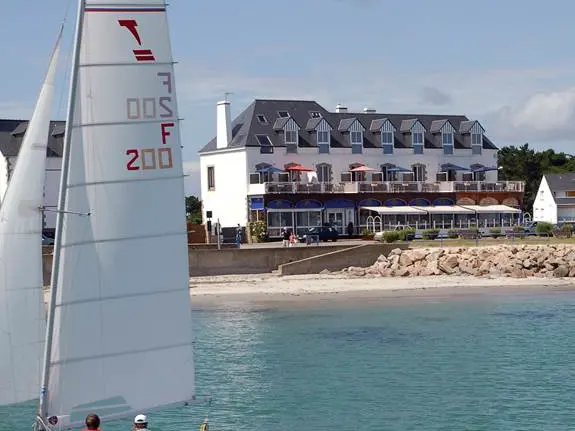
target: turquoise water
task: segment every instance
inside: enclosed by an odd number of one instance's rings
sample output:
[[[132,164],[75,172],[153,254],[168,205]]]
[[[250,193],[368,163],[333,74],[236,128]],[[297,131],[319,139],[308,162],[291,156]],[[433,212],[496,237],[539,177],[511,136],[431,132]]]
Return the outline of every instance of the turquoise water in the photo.
[[[150,429],[168,431],[196,430],[204,415],[209,412],[211,431],[223,430],[278,431],[299,429],[308,430],[502,430],[543,431],[571,429],[575,419],[575,292],[547,292],[542,294],[528,293],[453,299],[415,299],[392,303],[371,300],[367,303],[323,304],[292,308],[195,310],[198,394],[209,393],[215,398],[211,407],[192,407],[186,410],[177,409],[151,415]],[[0,430],[29,430],[32,406],[0,410]],[[129,422],[104,425],[103,431],[130,430]]]

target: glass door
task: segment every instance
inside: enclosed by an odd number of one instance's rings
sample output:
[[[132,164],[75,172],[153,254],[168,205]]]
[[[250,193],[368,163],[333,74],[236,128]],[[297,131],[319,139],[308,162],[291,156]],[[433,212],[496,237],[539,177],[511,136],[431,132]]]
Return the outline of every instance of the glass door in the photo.
[[[333,212],[328,212],[327,217],[327,222],[331,225],[337,230],[339,234],[343,234],[344,230],[344,213],[341,211],[335,211]]]

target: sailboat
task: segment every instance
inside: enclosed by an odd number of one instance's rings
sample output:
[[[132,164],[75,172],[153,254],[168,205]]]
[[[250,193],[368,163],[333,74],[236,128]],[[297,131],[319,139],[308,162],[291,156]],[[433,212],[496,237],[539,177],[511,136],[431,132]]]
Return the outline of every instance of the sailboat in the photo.
[[[19,150],[15,166],[0,208],[0,405],[16,404],[37,399],[45,328],[42,258],[42,212],[47,148],[56,72],[62,33],[61,29],[32,117],[29,122]]]
[[[35,423],[37,429],[68,429],[82,425],[87,414],[97,413],[103,422],[123,418],[168,406],[184,406],[196,401],[184,194],[184,183],[173,63],[165,3],[161,0],[79,0],[66,124],[49,305],[39,407]]]

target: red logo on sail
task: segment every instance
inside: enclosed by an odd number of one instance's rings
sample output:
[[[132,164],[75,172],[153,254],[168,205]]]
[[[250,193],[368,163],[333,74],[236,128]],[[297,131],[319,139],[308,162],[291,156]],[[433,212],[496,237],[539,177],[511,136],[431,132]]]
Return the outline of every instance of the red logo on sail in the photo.
[[[138,45],[142,45],[141,37],[139,33],[137,28],[138,24],[136,20],[118,20],[119,25],[126,28],[131,34],[135,39]],[[155,59],[152,50],[148,49],[134,49],[133,52],[137,61],[154,61]]]

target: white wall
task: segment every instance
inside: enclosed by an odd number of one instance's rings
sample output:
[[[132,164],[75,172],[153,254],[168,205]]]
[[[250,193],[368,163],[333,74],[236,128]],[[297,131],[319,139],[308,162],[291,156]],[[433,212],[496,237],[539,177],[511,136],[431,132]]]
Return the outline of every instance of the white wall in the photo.
[[[248,217],[247,210],[247,198],[248,176],[246,165],[246,149],[220,151],[214,154],[200,154],[201,182],[201,198],[203,205],[203,217],[206,222],[206,211],[211,210],[213,215],[212,222],[219,218],[222,227],[232,227],[237,225],[246,226]],[[215,190],[208,192],[207,171],[208,166],[214,166],[215,180]]]
[[[543,176],[533,205],[533,220],[538,221],[547,222],[555,224],[557,223],[557,206],[549,186],[545,178]]]
[[[281,147],[275,148],[274,154],[260,154],[259,147],[249,147],[248,152],[248,172],[256,172],[255,165],[264,162],[269,163],[283,170],[284,165],[292,162],[301,164],[306,167],[313,168],[320,163],[328,163],[332,165],[333,182],[340,182],[342,172],[349,172],[349,165],[353,163],[361,163],[379,171],[382,164],[390,163],[410,170],[413,164],[424,163],[427,167],[427,181],[435,181],[437,173],[440,169],[441,164],[450,163],[464,167],[477,163],[492,167],[497,167],[497,150],[483,150],[482,155],[472,155],[470,150],[455,150],[453,155],[444,155],[442,149],[426,149],[422,155],[414,155],[412,149],[394,149],[394,154],[384,155],[381,148],[371,149],[363,149],[363,154],[352,154],[350,148],[331,148],[329,154],[319,154],[317,148],[298,148],[298,154],[287,154],[285,148]],[[486,181],[497,181],[497,171],[490,171],[486,173]],[[462,173],[458,172],[458,178],[461,178]]]
[[[57,209],[60,183],[62,158],[58,157],[48,157],[47,159],[44,193],[44,207],[50,211],[45,211],[45,228],[56,228],[56,219],[57,213],[54,211]]]
[[[0,155],[0,203],[2,199],[3,200],[5,192],[6,192],[8,184],[9,179],[8,174],[9,176],[8,167],[8,162],[6,158]]]

